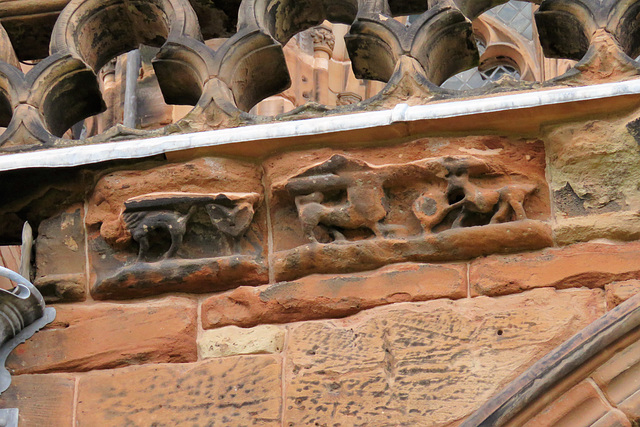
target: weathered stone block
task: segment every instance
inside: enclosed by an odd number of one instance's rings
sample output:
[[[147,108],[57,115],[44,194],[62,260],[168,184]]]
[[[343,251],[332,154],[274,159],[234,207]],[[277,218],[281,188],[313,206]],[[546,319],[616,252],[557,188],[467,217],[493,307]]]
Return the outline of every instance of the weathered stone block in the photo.
[[[168,425],[281,426],[282,387],[281,382],[281,362],[271,356],[243,356],[231,358],[218,359],[192,364],[164,364],[125,368],[117,370],[87,373],[79,379],[77,424],[90,426],[111,425]]]
[[[270,325],[263,325],[248,329],[241,328],[234,326],[230,326],[214,330],[204,331],[198,339],[198,346],[200,357],[205,359],[226,356],[248,354],[263,354],[278,353],[283,349],[286,331],[281,327]]]
[[[587,287],[591,288],[602,287],[611,282],[640,278],[640,243],[628,243],[626,244],[580,244],[558,249],[549,249],[539,252],[515,255],[495,256],[474,260],[471,264],[469,277],[472,295],[503,295],[539,287],[553,287],[560,289],[575,287]]]
[[[19,408],[19,425],[24,426],[36,426],[67,427],[73,425],[74,411],[74,398],[75,378],[62,374],[49,374],[45,375],[22,375],[13,377],[11,385],[0,397],[0,408]]]
[[[372,307],[406,301],[422,301],[439,298],[457,299],[467,296],[466,264],[397,264],[367,273],[357,273],[335,276],[312,275],[292,282],[285,282],[259,288],[244,287],[222,294],[212,296],[203,302],[202,309],[203,328],[213,328],[228,325],[248,327],[263,323],[285,323],[297,321],[346,316]]]
[[[557,219],[610,212],[627,211],[637,211],[640,207],[640,195],[637,188],[637,184],[640,173],[638,167],[640,156],[637,143],[626,127],[628,119],[620,120],[595,120],[570,124],[556,127],[545,137],[549,166],[550,185],[555,201]]]
[[[585,242],[598,239],[605,239],[621,241],[632,241],[640,238],[640,213],[636,211],[631,212],[614,212],[558,219],[553,227],[554,241],[559,245],[567,245],[579,242]]]
[[[309,322],[291,327],[287,346],[285,424],[292,425],[340,424],[349,425],[441,425],[462,419],[500,390],[503,386],[548,352],[604,313],[604,298],[602,290],[566,290],[539,289],[522,294],[497,298],[481,297],[454,301],[444,300],[379,307],[343,320]]]
[[[53,323],[16,348],[7,360],[7,366],[14,374],[59,371],[84,371],[145,363],[174,362],[189,362],[197,360],[196,337],[196,302],[183,298],[172,297],[160,300],[136,304],[116,304],[104,303],[88,305],[62,305],[57,307],[57,316]]]
[[[263,191],[260,168],[255,165],[227,159],[204,158],[183,163],[158,166],[152,169],[115,172],[102,178],[97,184],[89,201],[86,222],[88,230],[92,282],[91,293],[95,299],[124,299],[175,291],[190,292],[209,292],[229,289],[243,285],[253,285],[268,282],[268,275],[265,260],[266,211],[262,202]]]
[[[41,222],[38,228],[38,235],[35,242],[35,255],[36,275],[34,283],[39,289],[48,303],[78,301],[84,300],[86,296],[86,269],[84,223],[83,225],[84,208],[81,204],[73,206],[60,214]]]

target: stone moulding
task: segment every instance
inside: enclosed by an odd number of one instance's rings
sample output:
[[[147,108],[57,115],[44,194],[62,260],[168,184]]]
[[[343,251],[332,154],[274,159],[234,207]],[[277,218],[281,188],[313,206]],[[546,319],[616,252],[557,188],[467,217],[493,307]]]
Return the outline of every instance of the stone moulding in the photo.
[[[584,364],[614,343],[640,326],[640,293],[609,312],[572,337],[536,363],[476,411],[462,423],[460,427],[495,426],[507,425],[511,420],[535,401],[539,397],[556,385],[560,383]]]
[[[18,274],[4,267],[0,267],[0,275],[14,281],[17,285],[12,291],[0,289],[0,393],[4,392],[9,386],[11,382],[11,377],[5,366],[5,361],[13,349],[28,339],[36,332],[55,319],[56,311],[51,307],[45,307],[44,299],[37,289],[27,280]]]
[[[362,241],[355,244],[344,243],[310,244],[274,254],[274,267],[276,279],[283,281],[296,279],[309,274],[320,273],[344,273],[375,269],[391,263],[410,262],[439,262],[464,260],[499,253],[508,253],[542,249],[552,245],[551,228],[546,222],[534,220],[525,220],[516,222],[472,227],[454,230],[449,230],[433,235],[429,235],[408,239],[374,239]]]

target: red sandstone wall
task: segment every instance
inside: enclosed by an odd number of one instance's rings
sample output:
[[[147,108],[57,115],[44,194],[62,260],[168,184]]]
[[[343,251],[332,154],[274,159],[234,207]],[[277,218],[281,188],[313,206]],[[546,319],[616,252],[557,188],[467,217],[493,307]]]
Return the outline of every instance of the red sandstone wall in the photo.
[[[13,352],[8,361],[14,382],[0,400],[0,407],[19,407],[22,425],[370,425],[449,425],[458,423],[546,353],[638,290],[640,275],[640,246],[637,239],[637,190],[630,175],[638,156],[636,143],[624,127],[628,118],[560,126],[528,139],[508,137],[429,138],[395,145],[344,150],[316,149],[276,154],[258,163],[237,159],[201,158],[175,164],[144,163],[128,170],[105,171],[83,203],[70,207],[40,224],[35,251],[35,282],[58,311],[57,320]],[[352,232],[345,242],[307,242],[292,197],[285,192],[288,183],[336,155],[346,156],[373,177],[403,175],[409,166],[428,164],[435,169],[446,156],[473,156],[496,166],[474,177],[487,189],[528,181],[537,184],[537,192],[526,201],[527,220],[427,233],[400,203],[418,193],[391,185],[389,215],[406,227],[403,234],[377,238]],[[208,221],[204,211],[195,213],[177,257],[162,261],[159,252],[138,263],[138,246],[120,218],[126,199],[159,191],[259,194],[253,220],[233,250],[201,226]],[[405,243],[415,237],[442,245],[435,255]],[[605,134],[608,142],[595,161],[592,154]],[[443,190],[443,176],[428,181]],[[400,180],[410,187],[419,181]],[[317,238],[330,240],[319,230]]]

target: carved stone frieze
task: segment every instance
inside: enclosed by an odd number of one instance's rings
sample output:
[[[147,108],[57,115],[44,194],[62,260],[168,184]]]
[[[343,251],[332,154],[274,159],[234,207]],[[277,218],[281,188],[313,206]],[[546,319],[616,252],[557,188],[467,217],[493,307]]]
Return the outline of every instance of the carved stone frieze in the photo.
[[[200,159],[188,163],[163,166],[141,171],[125,171],[106,176],[97,185],[91,200],[87,220],[89,232],[89,248],[93,279],[92,296],[98,299],[120,299],[172,291],[205,292],[267,282],[264,249],[265,229],[259,170],[251,165],[220,159]]]
[[[540,169],[531,178],[505,166],[501,161],[488,156],[462,155],[433,157],[406,162],[375,165],[351,155],[336,154],[327,159],[274,182],[272,189],[275,201],[273,222],[276,228],[274,262],[276,279],[287,280],[313,273],[335,273],[373,269],[389,263],[412,261],[428,262],[464,259],[496,252],[509,252],[545,247],[551,244],[550,226],[542,220],[546,219],[543,196],[549,194]],[[282,221],[290,221],[294,218],[298,223],[297,232],[277,225]]]

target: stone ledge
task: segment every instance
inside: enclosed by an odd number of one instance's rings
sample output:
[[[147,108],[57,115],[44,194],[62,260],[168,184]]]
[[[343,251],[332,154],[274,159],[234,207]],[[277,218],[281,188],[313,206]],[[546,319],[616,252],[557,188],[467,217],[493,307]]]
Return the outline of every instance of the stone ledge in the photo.
[[[197,360],[196,341],[196,303],[184,298],[170,297],[160,300],[134,304],[112,304],[108,303],[61,305],[57,306],[57,317],[53,323],[16,348],[7,360],[7,368],[15,374],[60,371],[84,371],[147,363],[174,362],[189,362]]]
[[[470,268],[470,287],[472,295],[487,295],[492,296],[510,294],[541,287],[553,287],[559,289],[578,287],[601,288],[612,282],[640,278],[640,243],[602,244],[588,243],[556,249],[548,249],[538,252],[504,256],[496,255],[472,261]]]
[[[467,296],[466,264],[411,264],[407,263],[388,266],[372,272],[347,274],[338,276],[314,275],[292,282],[285,282],[258,288],[242,287],[227,293],[212,296],[203,302],[202,309],[203,327],[208,329],[229,325],[249,327],[265,323],[286,323],[298,321],[347,316],[372,307],[406,301],[422,301],[440,298],[458,299]]]

